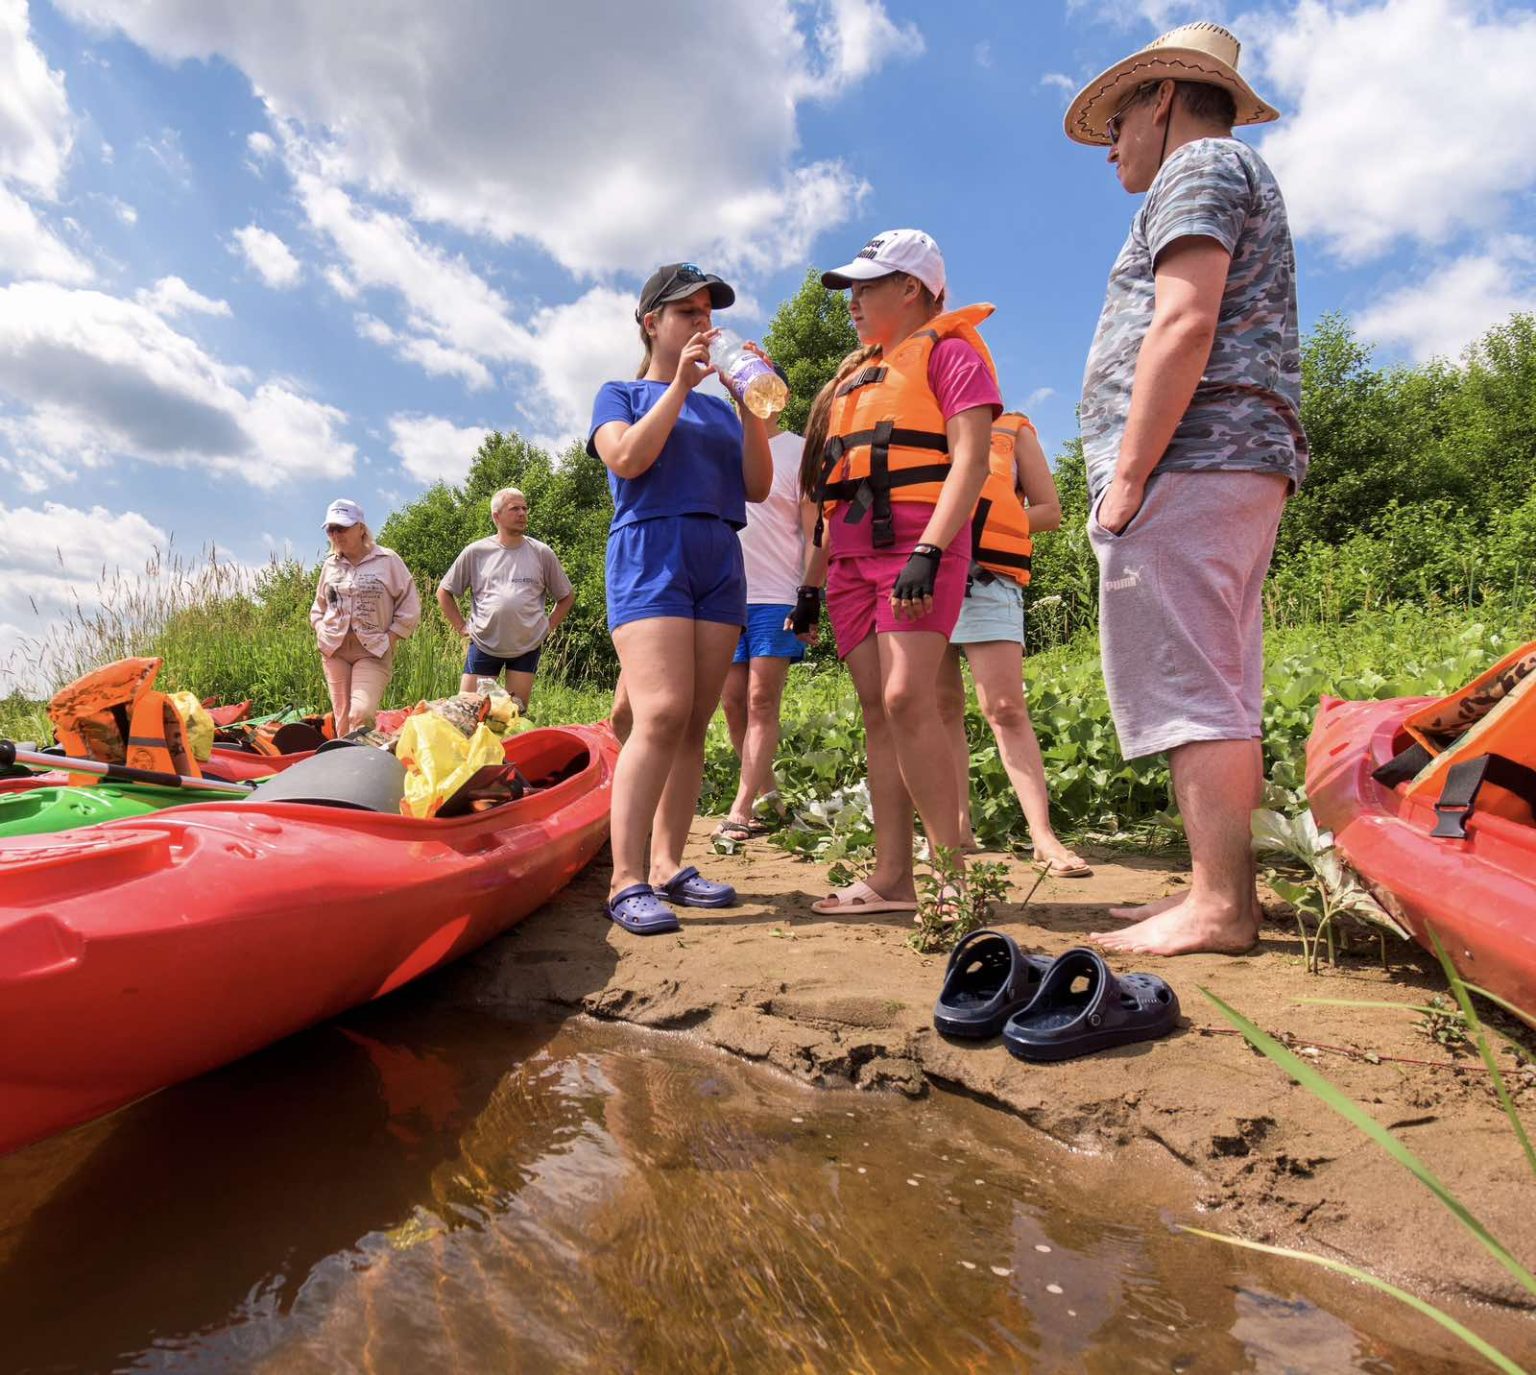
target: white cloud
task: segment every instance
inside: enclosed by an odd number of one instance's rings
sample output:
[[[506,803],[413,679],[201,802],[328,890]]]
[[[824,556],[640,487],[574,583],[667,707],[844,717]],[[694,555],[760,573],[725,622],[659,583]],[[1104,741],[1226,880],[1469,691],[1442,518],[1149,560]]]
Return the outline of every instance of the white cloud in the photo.
[[[248,134],[246,139],[247,147],[253,158],[259,162],[268,160],[277,153],[277,144],[270,134],[259,130]]]
[[[1084,83],[1066,73],[1049,72],[1040,77],[1040,85],[1058,90],[1066,97],[1070,99]]]
[[[169,317],[184,313],[198,313],[227,317],[231,315],[231,309],[226,301],[207,297],[198,292],[177,275],[158,279],[151,288],[142,289],[135,294],[135,299],[147,308],[162,316]]]
[[[276,121],[287,122],[289,145],[313,151],[322,181],[365,198],[388,197],[419,223],[441,223],[506,241],[529,239],[574,273],[638,272],[682,253],[720,264],[784,266],[804,260],[811,234],[846,220],[856,207],[863,181],[839,162],[798,164],[797,102],[834,94],[922,45],[915,29],[891,20],[879,0],[763,0],[746,7],[677,0],[603,8],[599,43],[587,7],[508,5],[499,0],[470,0],[437,9],[409,0],[378,0],[368,10],[370,29],[389,41],[358,42],[352,8],[284,0],[254,6],[242,0],[58,0],[65,14],[103,30],[119,30],[167,61],[222,57],[245,71]],[[638,55],[655,53],[658,33],[667,36],[664,65]],[[685,72],[687,99],[680,99],[674,74]]]
[[[234,232],[235,246],[252,269],[259,275],[266,285],[275,289],[287,289],[297,284],[302,274],[301,265],[284,241],[272,232],[251,224]]]
[[[33,490],[119,456],[156,463],[229,473],[259,487],[272,489],[297,478],[340,477],[353,471],[356,448],[339,437],[346,415],[273,379],[255,383],[247,371],[220,362],[146,306],[97,292],[31,282],[0,289],[0,397],[8,403],[0,414],[0,436],[9,441],[11,467]]]
[[[890,60],[916,57],[924,51],[923,39],[915,25],[892,22],[879,0],[823,0],[821,20],[816,25],[816,40],[821,52],[819,69],[804,83],[806,91],[819,96],[832,96],[871,75]]]
[[[27,0],[0,0],[0,176],[19,182],[50,198],[56,195],[73,143],[73,127],[62,73],[50,70],[44,56],[31,40]]]
[[[1048,386],[1042,386],[1031,391],[1026,398],[1023,407],[1026,414],[1056,395],[1055,389]]]
[[[488,427],[458,427],[446,419],[427,415],[396,414],[390,417],[391,448],[401,458],[404,469],[418,481],[429,484],[440,480],[455,485],[462,483],[467,476],[474,456],[488,433]]]
[[[361,337],[392,350],[402,360],[415,363],[431,376],[458,376],[471,391],[488,390],[493,380],[490,370],[473,355],[442,343],[435,338],[400,334],[382,321],[368,315],[358,315],[357,320],[358,333]]]
[[[1405,348],[1417,362],[1438,356],[1453,358],[1493,326],[1518,311],[1536,314],[1536,239],[1513,236],[1497,237],[1485,250],[1473,252],[1441,265],[1423,280],[1392,291],[1356,317],[1355,324],[1362,337]]]
[[[169,534],[135,511],[111,511],[99,506],[85,510],[49,501],[37,507],[0,505],[0,646],[0,691],[48,692],[48,666],[42,662],[44,639],[78,608],[88,614],[100,603],[101,584],[119,569],[129,576],[139,575],[170,542]]]
[[[92,267],[44,226],[31,206],[4,186],[0,186],[0,277],[23,278],[40,278],[71,283],[86,283],[95,276]]]
[[[1475,0],[1401,0],[1349,5],[1305,0],[1292,11],[1252,24],[1269,98],[1288,114],[1260,143],[1284,190],[1294,232],[1319,238],[1340,258],[1355,263],[1382,255],[1403,240],[1442,246],[1463,231],[1486,231],[1502,223],[1514,198],[1536,187],[1536,128],[1530,109],[1530,73],[1536,70],[1536,13],[1521,8],[1500,13]]]
[[[1094,20],[1125,29],[1146,25],[1165,30],[1183,23],[1201,19],[1223,21],[1225,6],[1221,0],[1068,0],[1067,10],[1070,16],[1085,12]]]
[[[992,48],[990,40],[984,40],[975,44],[973,48],[973,60],[980,68],[989,69],[993,67],[994,63]]]

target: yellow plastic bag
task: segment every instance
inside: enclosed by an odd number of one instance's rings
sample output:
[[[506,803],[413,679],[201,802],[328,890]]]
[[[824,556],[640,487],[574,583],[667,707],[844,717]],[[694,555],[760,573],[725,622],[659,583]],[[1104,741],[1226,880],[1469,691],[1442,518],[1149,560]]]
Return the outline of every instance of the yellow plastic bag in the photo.
[[[469,738],[440,716],[427,712],[408,717],[395,744],[395,755],[406,768],[405,794],[401,804],[401,814],[421,818],[431,817],[481,766],[503,763],[505,756],[501,743],[482,722]]]
[[[189,691],[180,691],[167,694],[183,723],[188,746],[195,760],[205,762],[210,759],[214,741],[215,725],[209,713],[195,694]]]

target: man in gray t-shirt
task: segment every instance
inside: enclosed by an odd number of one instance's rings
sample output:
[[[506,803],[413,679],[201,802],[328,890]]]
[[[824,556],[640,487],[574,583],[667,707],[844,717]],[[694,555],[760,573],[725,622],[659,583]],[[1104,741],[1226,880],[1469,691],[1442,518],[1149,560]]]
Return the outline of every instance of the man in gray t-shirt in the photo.
[[[1262,589],[1286,496],[1306,475],[1307,445],[1300,421],[1300,365],[1294,255],[1280,190],[1262,157],[1232,136],[1232,127],[1278,117],[1237,74],[1238,40],[1214,24],[1199,22],[1168,33],[1090,83],[1068,109],[1067,133],[1078,142],[1103,144],[1125,190],[1146,195],[1113,268],[1085,372],[1080,417],[1091,502],[1088,534],[1099,565],[1101,653],[1111,708],[1125,758],[1167,752],[1194,865],[1189,892],[1140,909],[1111,909],[1135,925],[1093,938],[1108,949],[1165,955],[1249,949],[1262,921],[1249,840],[1250,815],[1262,795]]]
[[[527,536],[528,504],[523,492],[507,487],[492,498],[492,516],[497,534],[470,544],[459,554],[437,588],[437,601],[449,625],[469,642],[460,691],[473,691],[480,677],[496,678],[505,669],[507,691],[526,707],[544,642],[566,616],[574,603],[574,591],[555,553],[546,545]],[[466,622],[457,600],[468,590],[472,605]]]

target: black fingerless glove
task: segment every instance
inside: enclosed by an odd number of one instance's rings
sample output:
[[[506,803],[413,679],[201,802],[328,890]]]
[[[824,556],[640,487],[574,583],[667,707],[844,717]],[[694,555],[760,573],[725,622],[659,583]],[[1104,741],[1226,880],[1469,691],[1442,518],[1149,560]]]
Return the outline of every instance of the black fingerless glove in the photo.
[[[935,582],[943,551],[936,546],[928,544],[918,544],[894,583],[891,595],[895,601],[920,601],[933,596]]]
[[[796,635],[808,633],[819,625],[821,610],[821,588],[803,585],[798,588],[796,602],[787,619],[787,628]]]

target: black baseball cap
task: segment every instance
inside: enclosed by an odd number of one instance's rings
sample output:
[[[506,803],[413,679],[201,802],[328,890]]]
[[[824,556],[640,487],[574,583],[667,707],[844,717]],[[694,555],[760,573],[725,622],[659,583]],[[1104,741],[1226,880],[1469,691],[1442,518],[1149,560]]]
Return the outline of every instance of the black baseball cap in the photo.
[[[647,280],[641,292],[636,312],[637,321],[661,305],[691,296],[701,288],[708,287],[712,309],[724,309],[734,304],[735,294],[734,289],[717,276],[706,273],[693,263],[682,262],[662,265],[655,270]]]

